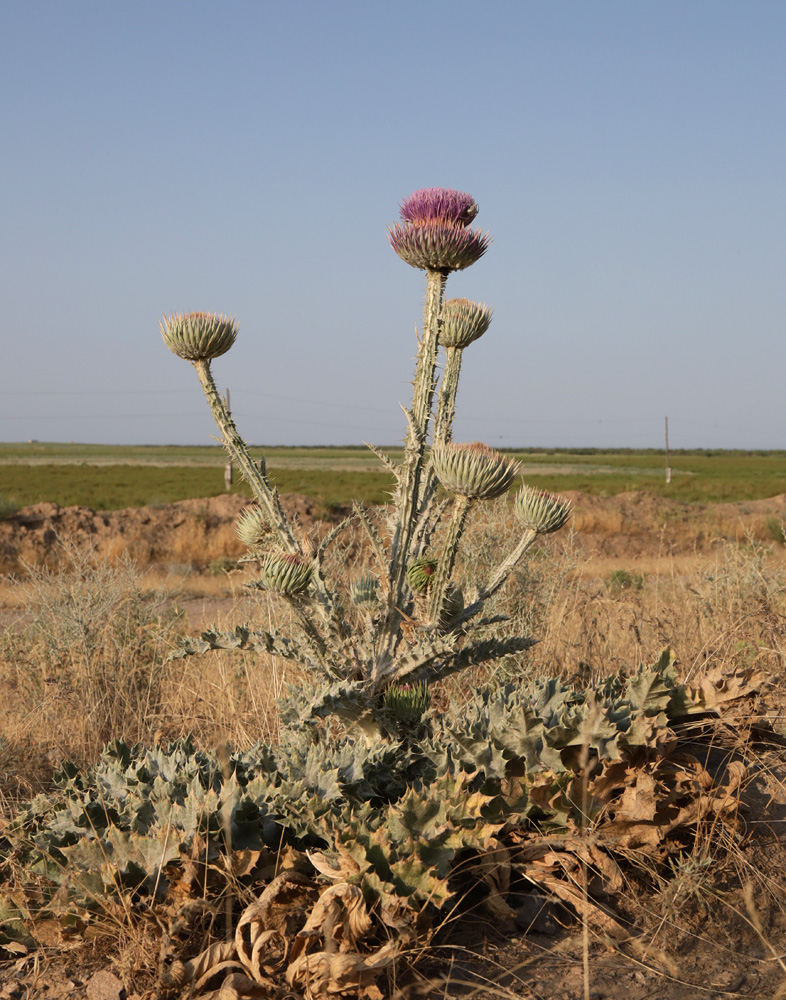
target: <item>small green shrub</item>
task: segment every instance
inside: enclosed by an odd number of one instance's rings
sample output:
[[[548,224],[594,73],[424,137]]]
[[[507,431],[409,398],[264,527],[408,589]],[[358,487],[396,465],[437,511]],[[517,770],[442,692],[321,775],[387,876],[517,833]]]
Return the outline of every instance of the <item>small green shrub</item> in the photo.
[[[769,535],[779,546],[786,546],[786,525],[783,520],[779,520],[773,517],[767,519],[766,525]]]
[[[613,571],[606,580],[606,587],[610,594],[617,595],[625,591],[642,591],[644,583],[644,576],[640,573],[629,571],[621,568]]]
[[[19,508],[18,504],[11,498],[4,495],[0,495],[0,521],[4,521],[12,517],[18,512]]]
[[[223,556],[212,560],[208,568],[208,574],[211,576],[222,576],[238,568],[239,564],[238,560],[227,556]]]

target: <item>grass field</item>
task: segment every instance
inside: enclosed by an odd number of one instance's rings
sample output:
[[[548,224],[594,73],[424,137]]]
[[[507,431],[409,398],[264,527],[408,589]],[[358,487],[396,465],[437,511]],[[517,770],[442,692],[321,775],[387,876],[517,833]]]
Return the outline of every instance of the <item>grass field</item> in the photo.
[[[220,446],[115,446],[32,442],[0,444],[0,495],[7,503],[22,506],[47,501],[66,506],[82,504],[102,511],[223,494],[226,457]],[[786,451],[678,451],[671,454],[672,480],[666,484],[664,455],[657,450],[510,450],[523,464],[524,479],[532,485],[551,490],[578,490],[604,497],[638,489],[690,503],[755,500],[786,493]],[[256,459],[266,455],[268,470],[279,491],[309,494],[327,507],[347,504],[353,497],[369,504],[384,503],[393,483],[374,455],[365,448],[305,448],[251,448]],[[245,486],[237,477],[232,492],[247,493]],[[393,449],[390,453],[395,460],[400,453]]]

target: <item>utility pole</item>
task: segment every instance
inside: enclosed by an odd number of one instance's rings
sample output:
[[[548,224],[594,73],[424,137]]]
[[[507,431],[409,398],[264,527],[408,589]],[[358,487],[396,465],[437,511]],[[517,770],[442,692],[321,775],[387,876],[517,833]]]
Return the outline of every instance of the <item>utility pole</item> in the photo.
[[[224,472],[225,492],[230,494],[233,481],[233,468],[231,458],[230,459],[225,466]],[[231,417],[230,404],[230,391],[228,387],[225,392],[225,401],[227,412]]]
[[[666,482],[668,485],[671,481],[671,473],[669,449],[669,440],[668,417],[667,415],[665,418],[665,444],[666,472]]]

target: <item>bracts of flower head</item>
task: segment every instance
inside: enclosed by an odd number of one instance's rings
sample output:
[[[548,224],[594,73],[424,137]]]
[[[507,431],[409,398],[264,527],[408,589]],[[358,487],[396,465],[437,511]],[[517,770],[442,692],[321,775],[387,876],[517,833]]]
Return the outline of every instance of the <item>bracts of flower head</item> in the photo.
[[[171,314],[159,323],[163,339],[167,347],[178,356],[188,361],[210,360],[222,355],[232,347],[237,337],[238,327],[235,318],[214,313],[198,312]]]

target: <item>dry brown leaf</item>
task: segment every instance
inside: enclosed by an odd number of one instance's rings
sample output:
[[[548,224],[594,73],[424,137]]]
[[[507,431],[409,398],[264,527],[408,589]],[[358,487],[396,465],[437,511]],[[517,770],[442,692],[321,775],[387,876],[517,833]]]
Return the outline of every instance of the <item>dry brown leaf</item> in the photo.
[[[539,870],[538,865],[525,870],[526,877],[570,905],[595,931],[619,941],[628,938],[629,933],[618,921],[598,906],[586,895],[580,886],[563,880],[551,872]]]
[[[517,911],[509,906],[505,898],[510,888],[511,872],[510,849],[494,841],[492,846],[481,854],[473,856],[466,865],[474,876],[488,888],[488,895],[484,900],[484,905],[491,914],[501,920],[509,920],[514,918]]]
[[[341,845],[337,845],[337,851],[339,855],[339,859],[328,858],[324,853],[317,851],[306,851],[308,859],[320,874],[332,879],[344,879],[359,874],[361,868],[357,863]]]
[[[642,771],[628,775],[629,784],[618,798],[610,803],[607,810],[609,818],[598,826],[597,832],[617,845],[626,848],[658,848],[668,835],[681,828],[696,826],[709,816],[715,816],[734,827],[740,806],[740,789],[747,770],[741,762],[730,762],[726,772],[727,783],[719,786],[700,764],[694,762],[683,770],[658,766],[654,774],[648,779]]]
[[[397,943],[389,941],[376,952],[366,956],[347,953],[325,952],[305,953],[287,968],[286,978],[290,986],[301,991],[307,1000],[322,1000],[333,997],[353,997],[375,985],[375,979],[383,969],[390,966],[395,959],[398,949]]]
[[[217,988],[208,995],[214,995],[223,999],[223,990],[229,977],[224,978],[229,972],[246,978],[246,971],[240,963],[234,959],[221,962],[207,970],[203,976],[194,984],[193,991],[197,995],[214,982]]]
[[[234,973],[229,975],[220,988],[207,994],[203,994],[198,1000],[274,1000],[278,993],[274,988],[267,988],[256,983],[241,973]]]
[[[248,874],[254,869],[262,854],[261,850],[240,850],[232,852],[231,860],[224,856],[223,859],[225,865],[235,877],[240,878]]]
[[[252,974],[261,975],[260,968],[254,963],[254,950],[257,940],[268,931],[276,930],[283,945],[283,952],[276,967],[280,967],[286,960],[289,943],[306,921],[306,914],[317,895],[316,887],[307,877],[296,871],[283,871],[267,886],[257,901],[248,906],[241,916],[236,929],[234,945],[241,961]],[[266,948],[273,938],[264,937],[263,944]]]
[[[326,950],[352,951],[356,949],[357,942],[369,932],[372,926],[372,920],[368,913],[361,890],[356,886],[345,883],[337,883],[327,888],[316,903],[305,925],[298,934],[292,948],[292,962],[296,959],[302,950],[308,950],[308,939],[322,936]]]
[[[165,975],[165,985],[172,985],[181,986],[200,979],[210,970],[222,963],[235,957],[235,948],[233,942],[219,941],[213,943],[196,957],[185,963],[175,962]]]
[[[515,866],[518,870],[525,871],[527,862],[539,862],[552,865],[553,869],[573,873],[581,862],[587,865],[591,873],[600,880],[602,892],[615,893],[624,887],[625,881],[621,869],[614,859],[600,846],[588,838],[575,835],[560,835],[562,836],[529,837],[518,845],[514,856]],[[524,868],[520,867],[521,862],[525,863]]]
[[[769,682],[766,674],[759,670],[741,670],[730,673],[719,666],[706,672],[699,678],[688,684],[688,691],[695,704],[694,712],[699,712],[716,708],[720,705],[758,694]]]

